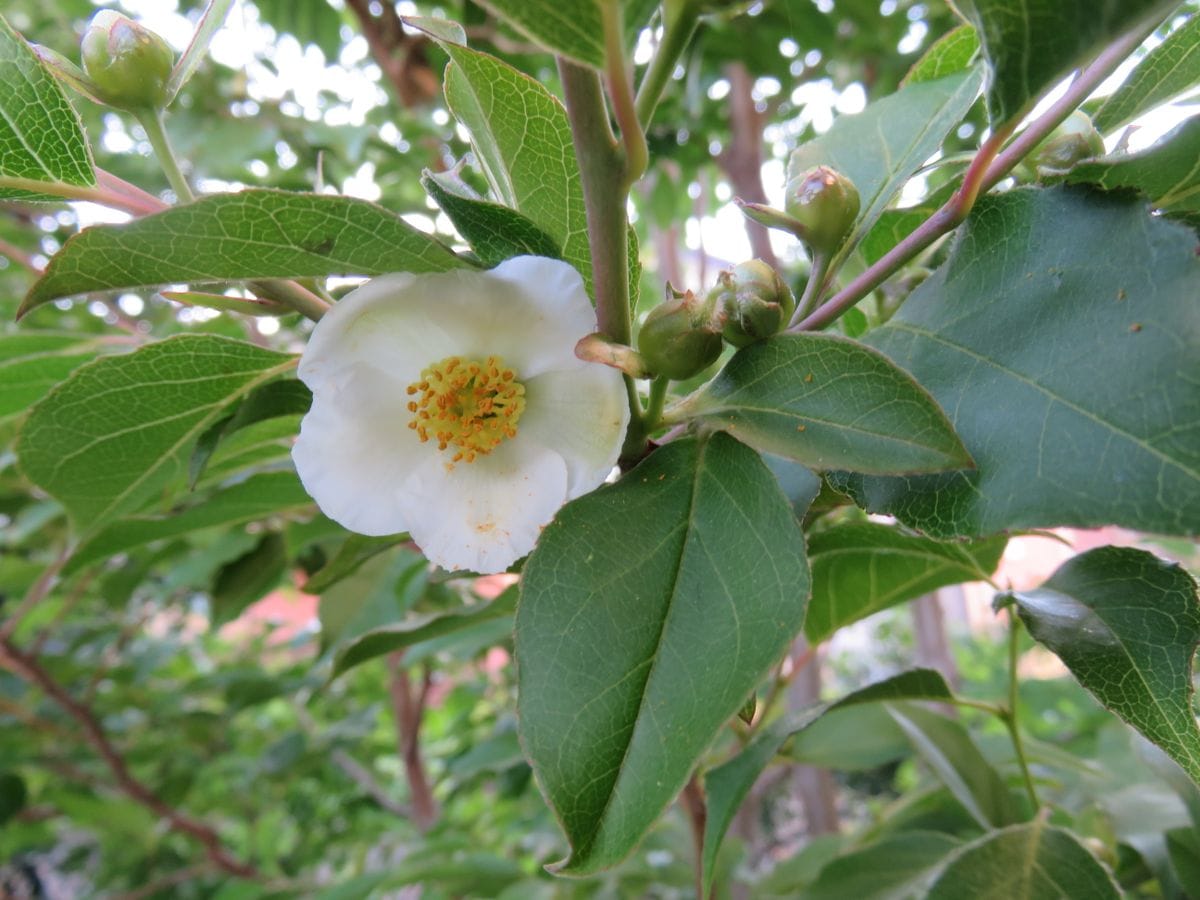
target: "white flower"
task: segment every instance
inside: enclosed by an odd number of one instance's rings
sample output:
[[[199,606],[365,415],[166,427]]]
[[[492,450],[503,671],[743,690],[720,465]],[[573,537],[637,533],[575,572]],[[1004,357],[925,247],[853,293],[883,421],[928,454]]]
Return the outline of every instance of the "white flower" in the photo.
[[[564,503],[599,486],[616,463],[630,414],[620,373],[574,357],[575,342],[595,328],[595,317],[579,274],[563,261],[528,256],[510,259],[488,272],[461,270],[429,274],[395,274],[375,278],[345,296],[318,322],[300,361],[298,375],[315,395],[292,454],[303,485],[325,514],[352,531],[373,536],[407,531],[430,560],[450,570],[498,573],[532,550],[541,530]]]

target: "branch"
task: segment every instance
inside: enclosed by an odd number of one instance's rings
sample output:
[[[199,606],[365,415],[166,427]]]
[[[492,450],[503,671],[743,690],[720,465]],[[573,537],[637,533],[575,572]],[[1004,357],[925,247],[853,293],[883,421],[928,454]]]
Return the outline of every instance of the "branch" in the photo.
[[[432,679],[431,668],[425,666],[421,684],[414,695],[409,675],[402,662],[402,652],[393,652],[386,657],[389,676],[389,691],[391,695],[399,748],[404,765],[412,800],[412,819],[422,833],[427,832],[435,823],[438,817],[438,809],[429,784],[420,753],[419,734],[425,704]]]
[[[688,816],[693,838],[694,854],[694,867],[696,898],[704,898],[703,871],[703,860],[704,838],[707,816],[706,801],[697,771],[689,780],[680,796],[681,803]]]
[[[717,158],[717,162],[724,171],[738,197],[747,202],[765,203],[767,198],[761,175],[763,160],[762,132],[763,116],[758,112],[752,95],[753,81],[744,63],[736,62],[726,66],[725,73],[730,83],[729,110],[731,142]],[[778,265],[770,240],[768,228],[745,218],[744,225],[754,256],[774,268]]]
[[[404,108],[409,109],[426,103],[438,95],[439,80],[429,65],[425,55],[425,48],[430,41],[423,36],[407,34],[392,2],[373,4],[367,0],[346,0],[346,5],[356,16],[373,58],[389,80],[399,101]],[[379,9],[378,16],[371,11],[373,5]]]
[[[230,875],[247,879],[259,879],[260,875],[253,866],[234,857],[223,846],[219,834],[208,825],[173,808],[132,775],[125,761],[106,735],[99,721],[91,710],[74,700],[65,689],[40,664],[36,658],[21,651],[6,636],[0,639],[0,663],[28,682],[37,686],[79,725],[84,737],[106,764],[121,790],[128,796],[167,821],[172,829],[190,836],[202,845],[211,863]]]

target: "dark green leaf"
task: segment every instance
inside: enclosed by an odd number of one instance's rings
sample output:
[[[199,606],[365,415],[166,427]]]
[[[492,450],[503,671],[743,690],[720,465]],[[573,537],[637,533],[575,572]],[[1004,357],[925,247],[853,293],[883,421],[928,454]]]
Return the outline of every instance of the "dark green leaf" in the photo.
[[[362,633],[340,650],[335,658],[331,678],[336,678],[346,671],[371,659],[429,640],[459,631],[493,619],[510,618],[516,606],[517,591],[514,585],[492,601],[411,617],[405,620]]]
[[[56,298],[92,291],[163,285],[167,283],[202,283],[246,279],[441,271],[465,265],[448,248],[378,205],[349,197],[259,189],[214,195],[124,224],[91,226],[68,240],[24,299],[18,315]]]
[[[105,350],[119,346],[114,339],[62,333],[27,332],[0,336],[0,419],[29,409],[56,384],[62,381],[76,368]]]
[[[270,532],[262,537],[251,551],[222,567],[215,579],[211,595],[212,606],[211,615],[212,625],[216,627],[232,620],[241,614],[246,607],[260,599],[276,586],[286,570],[287,558],[284,538],[277,532]]]
[[[603,68],[605,59],[604,34],[600,10],[595,2],[564,3],[559,0],[480,0],[480,4],[509,22],[527,37],[553,52],[589,66]]]
[[[868,231],[908,180],[938,149],[947,135],[959,124],[978,96],[982,81],[980,69],[974,68],[942,78],[914,83],[870,105],[860,114],[838,117],[828,131],[794,151],[788,165],[789,177],[818,165],[832,166],[853,182],[861,198],[861,211],[852,236],[837,258],[844,258]]]
[[[961,25],[937,40],[912,67],[906,75],[900,86],[939,79],[963,71],[970,67],[980,49],[979,40],[974,28],[969,25]]]
[[[813,592],[805,622],[805,635],[812,645],[827,639],[838,629],[864,617],[942,587],[967,581],[987,580],[998,563],[1007,541],[1003,536],[976,542],[942,542],[904,533],[891,526],[872,523],[843,524],[811,535],[808,548],[813,580]]]
[[[567,832],[573,850],[558,870],[581,875],[613,865],[628,853],[688,779],[700,755],[786,649],[802,621],[809,582],[802,537],[786,498],[757,455],[722,433],[704,442],[689,438],[666,444],[618,482],[568,504],[545,531],[524,569],[516,632],[522,740],[542,787]]]
[[[0,828],[4,825],[24,808],[27,798],[27,789],[24,779],[12,772],[0,772]]]
[[[55,79],[42,65],[28,43],[0,16],[0,82],[4,87],[0,94],[0,198],[32,198],[40,195],[4,183],[6,178],[90,186],[95,184],[91,155],[78,116]]]
[[[1200,213],[1200,116],[1194,116],[1178,126],[1153,146],[1137,154],[1108,157],[1077,165],[1066,178],[1071,182],[1095,183],[1105,190],[1132,188],[1148,197],[1154,207],[1168,213]]]
[[[483,265],[490,268],[511,257],[525,255],[560,258],[561,249],[557,242],[526,217],[508,207],[472,196],[466,192],[465,185],[448,175],[426,172],[422,178],[422,183],[428,193],[451,220],[462,237],[469,243]]]
[[[224,438],[259,422],[283,416],[291,416],[307,413],[312,401],[311,391],[300,381],[293,379],[286,379],[265,384],[251,392],[237,407],[235,412],[211,426],[198,440],[189,462],[189,482],[193,489],[203,474],[209,461]]]
[[[917,669],[894,676],[851,693],[835,702],[820,705],[797,715],[787,717],[766,728],[754,741],[735,757],[706,773],[704,780],[707,807],[702,856],[704,882],[707,887],[711,882],[718,851],[727,830],[742,802],[761,773],[789,739],[808,728],[829,712],[863,704],[905,699],[949,700],[953,696],[943,677],[932,669]]]
[[[1145,56],[1126,80],[1105,102],[1093,118],[1094,126],[1103,133],[1112,131],[1155,106],[1200,83],[1200,15],[1193,13],[1161,43]]]
[[[226,528],[276,515],[312,508],[313,504],[294,473],[288,471],[261,473],[216,492],[183,510],[166,515],[138,516],[121,519],[104,528],[78,547],[64,569],[64,574],[71,574],[91,563],[148,543],[173,538],[206,528],[222,527]]]
[[[958,7],[977,30],[989,68],[988,101],[989,116],[994,126],[1010,122],[1026,112],[1036,99],[1056,81],[1120,34],[1153,17],[1164,17],[1177,4],[1177,0],[957,0]]]
[[[893,835],[838,857],[823,868],[814,884],[804,894],[805,900],[909,900],[915,896],[921,896],[943,860],[963,843],[958,839],[949,835],[925,831],[911,831]]]
[[[18,449],[22,468],[30,479],[63,503],[78,526],[92,531],[116,516],[139,509],[183,471],[193,442],[231,403],[295,366],[295,357],[231,339],[208,335],[182,335],[149,345],[125,356],[103,358],[83,366],[35,407],[21,432]]]
[[[892,321],[865,337],[915,377],[951,415],[954,427],[977,464],[976,470],[926,478],[838,478],[869,511],[891,513],[910,525],[937,537],[989,535],[1005,529],[1113,524],[1168,534],[1200,534],[1200,353],[1200,322],[1194,313],[1199,266],[1192,231],[1148,215],[1142,203],[1080,189],[1018,190],[981,199],[947,263],[915,291]]]
[[[441,44],[453,61],[444,72],[446,101],[456,119],[469,131],[475,152],[496,201],[521,213],[558,244],[560,257],[577,269],[591,294],[591,259],[580,175],[566,113],[561,103],[539,82],[494,57],[445,40]]]
[[[1171,869],[1187,897],[1200,896],[1200,836],[1193,827],[1171,829],[1165,833],[1166,842]]]
[[[408,539],[406,534],[393,535],[378,537],[350,534],[339,547],[333,557],[305,583],[305,592],[313,594],[321,594],[341,580],[355,573],[366,561]]]
[[[956,852],[925,896],[929,900],[1061,900],[1117,900],[1121,895],[1111,876],[1070,832],[1049,826],[1040,818],[1035,821],[990,832]]]
[[[1180,566],[1161,561],[1147,552],[1129,548],[1101,547],[1075,557],[1061,566],[1040,588],[1011,594],[1030,633],[1061,657],[1074,676],[1106,706],[1166,752],[1200,783],[1200,734],[1193,709],[1192,659],[1200,642],[1200,605],[1195,582]]]
[[[1005,826],[1021,820],[1012,795],[1003,780],[982,754],[963,726],[949,718],[910,704],[898,705],[888,707],[889,713],[903,731],[915,750],[979,825],[985,829]]]
[[[970,459],[946,417],[921,386],[879,354],[857,342],[830,334],[781,335],[749,346],[737,352],[714,379],[669,412],[677,420],[694,419],[727,432],[757,449],[783,456],[820,471],[845,468],[874,472],[930,472],[972,465]]]

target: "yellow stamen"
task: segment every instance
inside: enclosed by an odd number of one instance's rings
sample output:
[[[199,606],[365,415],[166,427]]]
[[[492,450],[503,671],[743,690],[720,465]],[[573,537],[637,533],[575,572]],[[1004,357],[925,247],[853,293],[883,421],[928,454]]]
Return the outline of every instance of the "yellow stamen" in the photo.
[[[436,440],[441,451],[454,447],[454,454],[450,462],[474,462],[478,456],[488,454],[505,440],[516,436],[518,422],[525,408],[524,387],[500,357],[490,356],[483,361],[449,357],[424,369],[419,380],[407,386],[406,394],[416,398],[405,405],[413,417],[408,426],[415,430],[420,441]]]

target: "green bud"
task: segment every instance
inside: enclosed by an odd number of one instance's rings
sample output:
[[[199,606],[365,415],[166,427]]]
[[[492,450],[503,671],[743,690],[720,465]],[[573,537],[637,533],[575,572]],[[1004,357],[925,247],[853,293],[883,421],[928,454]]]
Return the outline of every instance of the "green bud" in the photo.
[[[111,10],[102,10],[93,17],[81,40],[81,56],[84,70],[91,81],[97,98],[112,106],[129,110],[161,109],[168,100],[166,87],[175,62],[174,52],[162,38],[133,20]]]
[[[683,380],[697,374],[716,360],[722,349],[721,333],[713,320],[713,309],[710,301],[699,301],[691,291],[677,292],[669,289],[667,299],[648,314],[638,334],[638,348],[651,372],[677,380]]]
[[[731,345],[739,348],[764,339],[776,333],[787,323],[795,309],[795,299],[786,284],[774,269],[761,260],[754,259],[718,274],[718,283],[709,296],[723,324],[722,335]]]
[[[1105,151],[1103,139],[1086,114],[1077,110],[1056,128],[1038,147],[1033,154],[1033,163],[1040,178],[1062,176],[1083,160],[1103,155]]]
[[[857,190],[851,181],[840,173],[828,166],[818,166],[790,177],[785,190],[785,210],[798,224],[797,234],[808,246],[814,254],[830,254],[836,252],[852,229],[860,209],[860,198]]]

